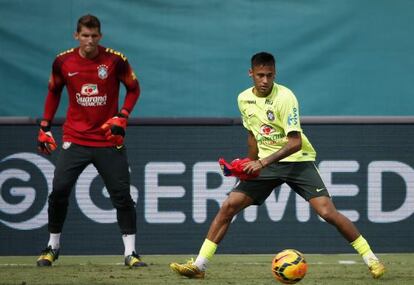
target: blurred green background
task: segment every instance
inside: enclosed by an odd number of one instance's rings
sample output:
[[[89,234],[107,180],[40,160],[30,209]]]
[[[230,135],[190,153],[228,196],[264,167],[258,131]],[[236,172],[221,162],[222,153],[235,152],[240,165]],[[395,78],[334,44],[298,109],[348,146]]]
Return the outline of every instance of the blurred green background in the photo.
[[[78,45],[73,36],[77,20],[81,15],[91,13],[101,18],[103,38],[101,43],[125,54],[135,70],[142,87],[142,96],[132,115],[138,117],[239,117],[236,102],[237,94],[252,84],[247,74],[251,56],[258,51],[270,51],[277,59],[277,81],[293,90],[301,103],[301,115],[310,116],[338,115],[343,116],[413,116],[414,96],[411,85],[414,80],[414,25],[413,21],[414,1],[358,0],[283,0],[176,0],[119,1],[43,0],[0,0],[0,79],[1,93],[0,116],[18,116],[41,117],[52,61],[59,52]],[[64,95],[57,116],[64,117],[67,101]]]

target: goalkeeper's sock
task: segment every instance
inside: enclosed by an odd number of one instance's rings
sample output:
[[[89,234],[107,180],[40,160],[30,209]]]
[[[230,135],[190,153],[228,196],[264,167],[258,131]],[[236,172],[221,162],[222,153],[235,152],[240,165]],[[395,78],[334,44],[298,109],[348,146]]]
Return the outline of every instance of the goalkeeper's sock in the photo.
[[[48,246],[51,246],[52,249],[59,249],[60,247],[60,239],[61,233],[50,233],[50,237],[48,242]]]
[[[369,265],[369,263],[373,260],[378,260],[378,259],[372,251],[368,243],[363,237],[361,234],[357,239],[352,242],[351,243],[351,244],[354,248],[362,257],[365,263],[365,264]]]
[[[123,234],[122,237],[124,245],[125,250],[124,251],[124,256],[127,256],[132,255],[133,252],[135,252],[135,239],[136,235],[134,234]]]
[[[194,263],[201,271],[205,271],[207,267],[208,262],[211,260],[215,253],[217,248],[217,244],[207,239],[205,239],[205,240],[196,259]]]

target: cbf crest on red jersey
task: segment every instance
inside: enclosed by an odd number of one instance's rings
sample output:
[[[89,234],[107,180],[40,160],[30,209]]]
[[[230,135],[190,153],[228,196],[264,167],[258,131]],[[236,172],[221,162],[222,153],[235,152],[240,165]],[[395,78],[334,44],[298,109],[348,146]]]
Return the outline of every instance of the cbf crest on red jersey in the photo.
[[[97,69],[98,69],[98,77],[101,79],[106,79],[108,76],[108,66],[104,65],[106,64],[102,64],[100,65],[99,65]]]

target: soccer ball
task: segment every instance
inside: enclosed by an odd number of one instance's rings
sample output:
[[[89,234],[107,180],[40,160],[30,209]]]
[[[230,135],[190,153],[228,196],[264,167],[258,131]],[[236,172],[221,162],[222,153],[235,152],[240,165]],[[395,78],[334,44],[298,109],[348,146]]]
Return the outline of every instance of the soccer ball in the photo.
[[[287,284],[293,284],[299,282],[305,275],[307,271],[307,264],[303,254],[295,249],[286,249],[276,254],[272,261],[272,273],[275,279],[282,283]]]

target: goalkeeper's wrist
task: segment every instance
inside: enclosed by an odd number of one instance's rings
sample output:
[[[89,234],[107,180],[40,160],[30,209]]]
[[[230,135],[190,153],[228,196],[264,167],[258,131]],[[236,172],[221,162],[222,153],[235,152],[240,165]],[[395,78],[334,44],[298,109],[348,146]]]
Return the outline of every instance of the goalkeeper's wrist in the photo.
[[[51,130],[51,124],[49,120],[43,119],[42,119],[40,123],[40,128],[43,130],[41,131],[48,132]]]
[[[121,109],[119,113],[118,112],[117,116],[120,117],[128,119],[130,112],[125,109]]]

